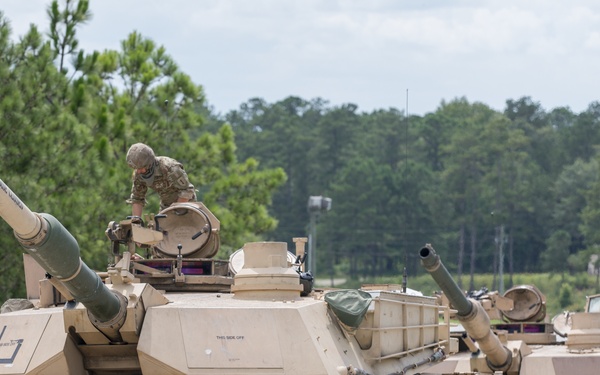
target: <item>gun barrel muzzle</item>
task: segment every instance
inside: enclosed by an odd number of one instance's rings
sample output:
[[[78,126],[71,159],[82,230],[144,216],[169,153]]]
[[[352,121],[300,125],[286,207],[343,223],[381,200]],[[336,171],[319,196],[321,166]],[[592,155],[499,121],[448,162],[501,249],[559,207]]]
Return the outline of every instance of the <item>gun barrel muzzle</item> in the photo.
[[[38,234],[41,228],[41,219],[35,214],[21,201],[17,195],[13,193],[9,187],[0,179],[0,215],[20,238],[27,239],[31,238]]]
[[[423,267],[428,271],[456,309],[459,316],[464,316],[469,315],[473,308],[471,303],[465,296],[459,287],[454,281],[437,254],[431,245],[427,244],[421,249],[419,253]]]
[[[506,372],[512,365],[512,353],[500,341],[490,328],[490,321],[487,314],[479,302],[467,299],[466,297],[452,278],[433,248],[430,244],[426,244],[419,253],[423,267],[428,271],[446,295],[451,304],[457,311],[457,317],[467,332],[478,344],[482,352],[486,354],[486,361],[491,370]]]

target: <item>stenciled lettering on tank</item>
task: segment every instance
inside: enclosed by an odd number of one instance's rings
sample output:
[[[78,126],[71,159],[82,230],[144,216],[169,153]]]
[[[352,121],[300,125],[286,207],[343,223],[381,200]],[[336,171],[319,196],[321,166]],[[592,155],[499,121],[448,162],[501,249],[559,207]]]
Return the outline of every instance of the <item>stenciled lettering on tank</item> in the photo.
[[[24,205],[23,204],[15,194],[0,180],[0,189],[2,189],[9,197],[19,208],[23,209]]]
[[[0,333],[0,364],[12,364],[14,361],[24,340],[23,339],[9,340],[5,342],[2,338],[7,328],[6,324]],[[6,353],[10,353],[11,348],[13,349],[12,354],[6,355]]]

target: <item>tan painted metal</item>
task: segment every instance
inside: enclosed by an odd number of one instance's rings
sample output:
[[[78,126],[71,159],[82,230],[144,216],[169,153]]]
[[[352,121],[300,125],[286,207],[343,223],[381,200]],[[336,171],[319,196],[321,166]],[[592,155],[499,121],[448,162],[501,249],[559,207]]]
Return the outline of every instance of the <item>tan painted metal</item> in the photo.
[[[62,308],[56,307],[36,310],[26,310],[0,314],[0,374],[85,374],[82,356],[74,342],[65,332],[63,324]]]
[[[443,297],[430,297],[403,293],[400,285],[389,284],[364,286],[361,293],[368,293],[366,312],[357,328],[346,326],[325,300],[329,290],[316,289],[304,296],[299,273],[303,267],[295,261],[304,251],[305,238],[294,238],[296,255],[282,242],[253,242],[244,246],[234,265],[227,261],[202,258],[201,253],[211,258],[218,249],[220,224],[203,204],[176,206],[167,212],[171,220],[156,216],[158,224],[143,228],[130,220],[110,223],[106,233],[111,242],[116,265],[99,274],[111,297],[116,294],[124,307],[113,319],[99,324],[59,281],[49,278],[25,256],[27,296],[36,307],[0,314],[0,375],[48,374],[80,375],[201,374],[205,375],[280,374],[335,375],[500,374],[489,368],[489,357],[498,356],[498,363],[507,352],[513,360],[503,373],[513,375],[597,374],[600,364],[600,314],[595,296],[589,297],[585,313],[570,313],[566,344],[552,333],[550,322],[540,322],[541,311],[526,315],[530,298],[500,297],[492,292],[482,303],[475,301],[472,316],[461,316],[462,324],[468,327],[468,336],[450,324],[451,311]],[[18,234],[35,237],[45,229],[37,224],[40,214],[32,213],[0,180],[0,212]],[[159,255],[143,259],[136,252],[136,239],[150,246],[164,245]],[[517,319],[490,327],[489,315],[510,312]],[[173,244],[181,239],[186,250],[174,250]],[[546,301],[541,297],[532,302],[539,307]],[[461,342],[468,344],[462,352]],[[191,239],[197,234],[200,242]],[[123,254],[118,248],[125,245]]]
[[[414,305],[408,306],[409,314],[403,318],[399,316],[393,321],[388,321],[390,310],[374,307],[374,313],[378,318],[378,324],[366,323],[365,329],[382,335],[373,347],[380,354],[397,353],[389,358],[369,359],[354,338],[354,334],[344,330],[320,296],[289,300],[239,299],[229,294],[210,294],[199,296],[184,294],[169,295],[173,303],[149,309],[138,345],[143,374],[340,374],[338,367],[345,368],[349,366],[365,369],[374,374],[391,373],[429,356],[437,345],[436,327],[418,323],[420,316],[413,314],[422,308]],[[409,322],[410,327],[405,329],[409,346],[403,348],[403,339],[396,340],[399,320]],[[422,303],[436,313],[439,306],[431,304],[431,297],[414,297],[413,302],[417,305]],[[394,306],[400,309],[406,308],[401,301],[395,301]],[[170,343],[169,350],[165,350],[164,342]],[[152,339],[161,336],[161,342]],[[419,330],[426,331],[424,335],[419,334]],[[396,293],[390,292],[387,297]]]
[[[42,220],[34,214],[4,182],[0,179],[0,215],[14,230],[19,237],[26,239],[32,238],[40,232],[42,224]]]
[[[132,231],[132,235],[135,242],[142,244],[155,245],[161,242],[164,238],[164,234],[161,232],[137,225],[132,225],[131,227]]]
[[[244,253],[244,265],[234,277],[234,285],[230,288],[234,294],[234,298],[255,299],[295,300],[300,298],[300,293],[303,289],[300,283],[298,273],[290,267],[287,249],[287,244],[282,242],[256,242],[245,244],[243,249]]]
[[[176,257],[181,251],[182,257],[212,258],[219,251],[220,241],[219,235],[220,229],[220,221],[200,202],[187,202],[174,204],[160,212],[167,217],[158,220],[160,230],[165,233],[164,238],[160,242],[156,244],[156,255],[162,257]],[[197,237],[193,238],[201,229],[206,231]],[[181,244],[181,250],[177,247]]]

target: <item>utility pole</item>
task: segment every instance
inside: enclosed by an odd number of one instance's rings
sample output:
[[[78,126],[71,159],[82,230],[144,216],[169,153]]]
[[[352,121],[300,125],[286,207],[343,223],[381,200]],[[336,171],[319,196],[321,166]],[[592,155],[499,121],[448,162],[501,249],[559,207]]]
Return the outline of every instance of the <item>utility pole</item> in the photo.
[[[316,253],[317,225],[320,214],[330,210],[332,202],[331,198],[320,196],[310,196],[308,202],[308,211],[310,216],[309,229],[309,238],[308,261],[308,271],[310,271],[313,277],[316,278]]]
[[[502,295],[504,292],[504,280],[503,276],[504,254],[503,250],[504,240],[504,224],[501,224],[500,228],[499,249],[499,293]]]

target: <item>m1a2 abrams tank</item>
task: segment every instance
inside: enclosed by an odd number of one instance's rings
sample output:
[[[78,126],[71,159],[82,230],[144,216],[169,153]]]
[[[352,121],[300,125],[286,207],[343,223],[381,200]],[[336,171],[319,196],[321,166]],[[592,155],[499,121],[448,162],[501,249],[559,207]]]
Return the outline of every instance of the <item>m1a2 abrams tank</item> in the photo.
[[[505,322],[501,324],[490,324],[490,318],[479,301],[467,298],[449,274],[432,246],[428,244],[420,250],[421,264],[432,276],[456,312],[456,317],[464,328],[464,332],[457,336],[464,344],[464,350],[449,357],[443,362],[425,370],[422,374],[496,374],[529,375],[600,374],[600,309],[594,312],[592,299],[588,299],[585,312],[570,314],[569,329],[566,340],[559,340],[550,323],[540,323],[545,317],[544,298],[540,297],[536,288],[527,286],[515,287],[506,292],[503,296],[513,300],[513,308],[503,312]]]
[[[297,239],[296,254],[291,254],[284,242],[250,242],[229,262],[211,259],[219,249],[219,221],[201,204],[182,203],[171,206],[150,219],[146,225],[136,218],[109,223],[106,233],[116,262],[105,272],[93,272],[81,259],[77,242],[55,217],[45,213],[34,213],[0,179],[0,215],[14,231],[15,236],[25,252],[29,296],[33,307],[0,314],[0,374],[79,374],[94,375],[133,374],[304,374],[308,375],[363,374],[415,374],[444,359],[451,345],[448,324],[439,324],[440,307],[436,298],[409,294],[390,286],[383,288],[372,286],[363,290],[314,290],[302,267],[304,239]],[[137,243],[147,248],[149,253],[142,258],[136,254]]]

